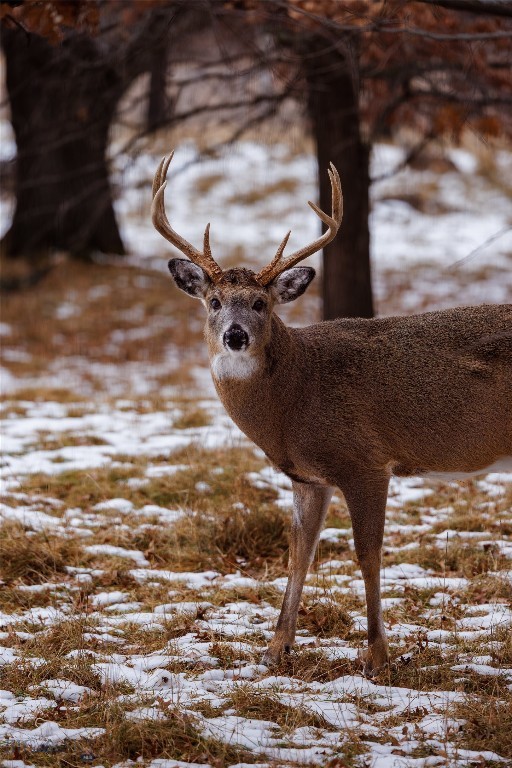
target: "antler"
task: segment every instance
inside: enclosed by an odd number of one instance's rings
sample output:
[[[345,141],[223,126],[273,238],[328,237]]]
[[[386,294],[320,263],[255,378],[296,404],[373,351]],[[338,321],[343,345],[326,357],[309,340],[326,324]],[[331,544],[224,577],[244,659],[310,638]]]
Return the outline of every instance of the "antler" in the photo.
[[[281,243],[273,260],[256,275],[256,279],[263,285],[267,285],[280,274],[304,259],[323,248],[328,243],[333,240],[337,233],[343,217],[343,199],[339,175],[332,161],[328,170],[332,191],[332,216],[329,216],[312,202],[308,201],[309,205],[324,223],[328,226],[328,230],[318,239],[301,249],[291,254],[285,261],[281,261],[284,249],[291,233],[289,231]]]
[[[174,231],[170,225],[165,212],[164,194],[167,183],[166,178],[168,169],[174,155],[174,151],[167,157],[163,157],[154,176],[152,190],[153,199],[151,209],[152,222],[159,233],[176,247],[194,263],[203,269],[213,282],[217,282],[222,276],[223,272],[212,256],[209,240],[210,223],[206,226],[204,235],[203,252],[199,251],[186,240]]]

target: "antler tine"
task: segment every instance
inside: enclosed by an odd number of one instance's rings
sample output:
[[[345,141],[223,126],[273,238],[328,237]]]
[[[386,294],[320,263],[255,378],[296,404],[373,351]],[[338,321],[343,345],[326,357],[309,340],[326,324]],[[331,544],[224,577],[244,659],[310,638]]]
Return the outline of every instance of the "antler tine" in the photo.
[[[161,186],[166,177],[168,168],[174,156],[174,149],[170,154],[168,158],[164,156],[160,162],[157,170],[154,175],[152,187],[152,198],[154,198],[158,190]]]
[[[309,200],[309,205],[328,228],[322,236],[303,248],[291,254],[285,261],[281,261],[282,254],[290,233],[287,234],[280,246],[275,257],[255,278],[263,285],[267,285],[280,274],[327,245],[336,235],[341,224],[343,213],[343,199],[339,174],[331,161],[328,171],[332,192],[332,215],[330,216]]]
[[[285,236],[282,241],[277,250],[276,254],[270,264],[261,271],[257,277],[257,278],[261,283],[261,277],[265,271],[269,271],[274,269],[280,261],[282,257],[283,253],[288,241],[291,234],[291,229]]]
[[[167,184],[166,178],[169,166],[175,153],[171,152],[169,156],[162,159],[154,176],[152,188],[153,199],[151,209],[152,222],[159,233],[176,247],[194,263],[201,267],[214,282],[218,282],[224,272],[212,257],[209,241],[209,223],[205,231],[203,252],[199,251],[186,240],[173,230],[168,220],[165,210],[164,194]]]
[[[208,223],[205,229],[203,243],[203,250],[206,257],[213,260],[209,239],[210,223]]]

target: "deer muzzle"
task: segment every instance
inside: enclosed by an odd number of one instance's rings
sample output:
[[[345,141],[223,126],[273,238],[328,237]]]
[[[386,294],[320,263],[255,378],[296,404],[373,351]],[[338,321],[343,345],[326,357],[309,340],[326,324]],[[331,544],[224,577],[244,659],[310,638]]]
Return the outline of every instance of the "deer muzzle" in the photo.
[[[239,351],[247,348],[249,341],[248,333],[238,324],[232,324],[225,332],[223,336],[223,343],[225,347],[233,351]]]

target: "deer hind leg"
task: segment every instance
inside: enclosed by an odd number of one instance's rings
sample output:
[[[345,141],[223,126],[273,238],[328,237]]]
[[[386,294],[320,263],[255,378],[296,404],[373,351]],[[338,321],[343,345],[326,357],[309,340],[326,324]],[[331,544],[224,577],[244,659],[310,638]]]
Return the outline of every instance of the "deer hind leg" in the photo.
[[[289,578],[275,634],[263,658],[264,664],[273,664],[278,662],[283,652],[289,652],[295,637],[297,617],[303,587],[307,572],[314,556],[320,532],[332,494],[332,488],[310,484],[293,482],[294,505],[290,539],[289,562]]]
[[[351,479],[340,484],[348,506],[352,522],[355,547],[365,585],[368,626],[368,651],[363,656],[366,674],[373,674],[386,665],[389,660],[389,652],[382,615],[380,584],[381,556],[389,477],[359,477],[355,476]]]

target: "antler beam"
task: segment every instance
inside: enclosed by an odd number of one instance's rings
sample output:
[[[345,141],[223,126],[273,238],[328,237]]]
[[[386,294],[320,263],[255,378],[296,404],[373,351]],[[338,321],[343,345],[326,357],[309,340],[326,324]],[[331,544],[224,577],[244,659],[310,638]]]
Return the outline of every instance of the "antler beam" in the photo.
[[[328,229],[320,238],[290,255],[286,260],[282,261],[283,252],[290,235],[289,231],[285,237],[279,247],[273,260],[256,275],[256,279],[264,286],[269,284],[280,274],[321,249],[335,238],[343,217],[343,199],[339,175],[334,165],[330,163],[329,175],[332,191],[332,216],[328,215],[309,200],[309,205],[323,222],[327,225]]]
[[[204,235],[203,252],[199,251],[186,240],[173,230],[167,218],[165,210],[164,194],[167,183],[166,178],[169,166],[174,156],[174,151],[167,157],[163,157],[154,176],[152,190],[153,199],[151,209],[152,222],[159,233],[206,273],[213,282],[218,282],[222,276],[223,272],[221,268],[212,257],[209,239],[209,232],[210,224],[207,224]]]

